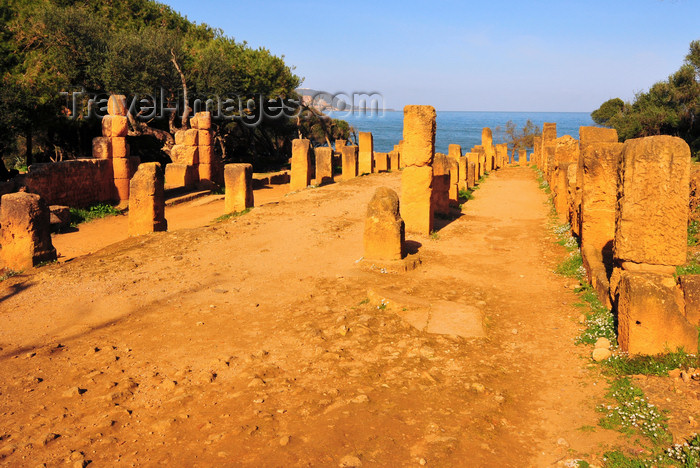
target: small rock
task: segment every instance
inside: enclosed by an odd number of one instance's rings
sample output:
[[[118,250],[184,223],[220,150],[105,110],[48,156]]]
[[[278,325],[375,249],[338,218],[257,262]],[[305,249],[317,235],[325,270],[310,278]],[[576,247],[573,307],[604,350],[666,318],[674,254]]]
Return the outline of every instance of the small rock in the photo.
[[[288,435],[284,435],[286,436],[281,437],[279,441],[279,442],[281,446],[285,446],[289,444],[290,440],[290,436]]]
[[[595,344],[594,348],[596,349],[600,348],[609,349],[611,345],[610,340],[604,337],[600,337],[602,338],[598,338]]]
[[[563,438],[559,438],[557,441],[557,444],[563,446],[569,446],[568,442]]]
[[[351,455],[347,455],[340,460],[339,467],[344,468],[354,468],[363,466],[361,461],[358,457]]]
[[[198,326],[203,326],[204,324],[204,322],[200,321],[199,321],[195,324]]]
[[[586,319],[585,315],[581,314],[578,318],[578,323],[580,324],[584,324],[586,320]]]
[[[605,360],[609,358],[612,354],[610,350],[605,348],[595,348],[592,354],[592,359],[596,362],[600,362]]]
[[[424,458],[420,458],[422,459],[419,459],[419,463],[421,466],[425,466],[427,463],[427,462]]]
[[[470,388],[478,393],[484,393],[485,391],[485,386],[479,383],[472,383]]]
[[[253,378],[248,385],[249,389],[250,388],[262,387],[266,385],[264,381],[260,378]]]
[[[512,334],[516,335],[518,334],[518,330],[517,329],[513,329],[512,332]]]
[[[342,336],[346,336],[349,330],[347,326],[343,325],[342,325],[337,329],[338,333]]]
[[[479,306],[483,306],[482,307],[487,305],[488,304],[484,301],[482,300],[475,303]]]
[[[691,379],[689,374],[686,372],[681,370],[680,377],[685,383],[689,383]]]
[[[369,399],[367,395],[361,394],[351,400],[354,403],[365,403],[369,402]]]
[[[73,397],[79,395],[81,395],[87,391],[86,389],[82,389],[78,387],[71,387],[62,394],[63,397],[68,397],[66,398]]]
[[[680,378],[681,372],[681,370],[677,368],[669,371],[668,370],[668,374],[670,378]]]

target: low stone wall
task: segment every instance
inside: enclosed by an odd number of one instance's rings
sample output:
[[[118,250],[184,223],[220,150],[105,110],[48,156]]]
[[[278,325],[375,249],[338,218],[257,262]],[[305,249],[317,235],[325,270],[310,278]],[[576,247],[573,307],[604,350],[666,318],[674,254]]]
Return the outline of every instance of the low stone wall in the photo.
[[[15,183],[16,187],[26,186],[28,192],[38,194],[50,205],[64,205],[76,207],[85,207],[101,202],[113,201],[114,195],[114,187],[111,161],[107,159],[79,159],[54,163],[35,164],[29,167],[29,172],[16,178]]]

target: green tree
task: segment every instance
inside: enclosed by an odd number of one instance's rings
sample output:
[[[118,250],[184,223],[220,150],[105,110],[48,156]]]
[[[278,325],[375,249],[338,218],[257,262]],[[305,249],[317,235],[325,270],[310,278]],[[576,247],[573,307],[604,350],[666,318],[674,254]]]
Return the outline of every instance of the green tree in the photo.
[[[613,98],[603,103],[600,108],[592,112],[591,116],[595,123],[603,126],[607,125],[612,117],[622,112],[624,108],[624,102],[619,98]]]

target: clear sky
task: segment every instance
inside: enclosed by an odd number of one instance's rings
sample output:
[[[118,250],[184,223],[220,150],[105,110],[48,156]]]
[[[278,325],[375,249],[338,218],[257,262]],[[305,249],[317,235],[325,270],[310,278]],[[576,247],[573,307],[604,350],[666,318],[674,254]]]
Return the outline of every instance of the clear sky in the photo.
[[[501,0],[463,1],[441,0],[368,1],[210,0],[169,0],[164,2],[191,20],[222,29],[226,35],[255,47],[265,47],[276,55],[284,55],[287,64],[296,67],[295,72],[304,79],[302,86],[334,93],[377,92],[383,96],[385,107],[399,109],[408,104],[431,104],[439,110],[507,111],[592,111],[608,98],[632,99],[635,92],[643,91],[680,68],[692,40],[700,39],[700,0],[547,0],[511,1]]]

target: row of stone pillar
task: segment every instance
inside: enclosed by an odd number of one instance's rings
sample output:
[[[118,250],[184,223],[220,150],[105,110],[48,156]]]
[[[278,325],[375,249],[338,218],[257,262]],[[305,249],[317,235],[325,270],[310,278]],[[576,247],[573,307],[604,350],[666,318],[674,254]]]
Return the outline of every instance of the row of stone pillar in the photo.
[[[678,283],[673,276],[677,266],[686,263],[690,165],[690,150],[686,142],[679,138],[668,136],[655,136],[628,140],[620,144],[615,129],[581,127],[578,141],[567,135],[557,138],[555,124],[545,123],[542,138],[535,144],[534,159],[551,185],[556,212],[570,223],[572,234],[580,238],[581,250],[588,278],[601,300],[618,311],[618,340],[622,350],[635,354],[657,354],[683,347],[686,351],[695,352],[698,343],[697,328],[700,323],[700,310],[691,305],[683,279]]]

